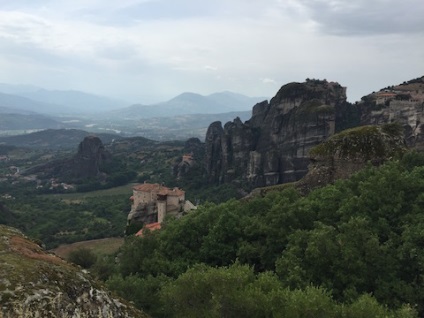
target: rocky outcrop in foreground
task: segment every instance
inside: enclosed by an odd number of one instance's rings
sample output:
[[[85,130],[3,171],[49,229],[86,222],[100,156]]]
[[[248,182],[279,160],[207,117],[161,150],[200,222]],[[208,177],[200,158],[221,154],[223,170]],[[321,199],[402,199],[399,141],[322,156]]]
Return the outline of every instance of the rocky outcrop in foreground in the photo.
[[[0,317],[5,318],[59,317],[63,318],[70,317],[74,318],[109,317],[146,317],[148,316],[112,295],[79,268],[68,263],[55,255],[46,253],[40,246],[27,238],[16,229],[0,225]]]

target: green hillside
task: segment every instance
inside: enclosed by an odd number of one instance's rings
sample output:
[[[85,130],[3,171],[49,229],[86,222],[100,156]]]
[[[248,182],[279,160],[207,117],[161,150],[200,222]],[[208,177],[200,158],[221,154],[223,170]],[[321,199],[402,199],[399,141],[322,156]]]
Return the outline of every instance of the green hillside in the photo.
[[[424,155],[415,153],[407,153],[402,160],[389,162],[379,168],[369,167],[348,179],[314,191],[303,197],[291,186],[282,191],[271,191],[265,197],[242,201],[233,200],[219,205],[209,204],[178,220],[168,219],[161,230],[138,238],[128,239],[119,254],[119,260],[113,271],[119,274],[109,277],[107,285],[156,317],[241,317],[416,317],[415,309],[421,317],[424,313],[424,290],[422,286],[424,252],[422,248],[424,225],[423,209],[424,205]]]

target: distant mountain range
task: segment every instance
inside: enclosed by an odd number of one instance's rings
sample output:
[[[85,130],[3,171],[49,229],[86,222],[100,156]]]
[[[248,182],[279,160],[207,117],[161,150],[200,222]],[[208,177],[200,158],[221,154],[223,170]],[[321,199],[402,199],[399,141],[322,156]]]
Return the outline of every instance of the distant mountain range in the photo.
[[[257,103],[263,101],[265,97],[250,97],[226,91],[204,96],[200,94],[185,92],[167,101],[150,105],[142,105],[138,104],[123,108],[125,102],[112,100],[104,97],[76,91],[50,91],[35,86],[0,84],[0,134],[6,134],[10,135],[22,133],[26,130],[55,129],[71,128],[91,131],[97,133],[109,130],[132,136],[145,136],[156,140],[173,139],[183,139],[195,136],[202,139],[209,123],[218,120],[225,122],[230,120],[237,116],[244,120],[250,117],[252,107]]]
[[[24,85],[0,84],[0,113],[26,114],[37,113],[54,116],[61,114],[95,114],[103,118],[110,117],[128,118],[135,119],[140,118],[169,117],[178,115],[195,114],[211,114],[224,113],[238,111],[247,111],[251,109],[253,105],[267,98],[262,97],[249,97],[239,94],[226,91],[205,96],[199,94],[186,92],[179,95],[168,101],[150,105],[137,104],[127,107],[128,103],[123,101],[108,98],[83,92],[70,90],[48,90],[34,86]]]
[[[199,94],[186,92],[179,95],[168,101],[152,105],[145,105],[137,104],[117,110],[112,111],[101,116],[110,116],[111,114],[120,118],[128,118],[135,119],[161,117],[169,117],[182,115],[201,114],[212,114],[225,113],[239,111],[249,111],[257,103],[267,99],[263,97],[250,97],[226,91],[205,96]]]
[[[124,101],[120,101],[105,97],[73,90],[48,90],[32,86],[24,85],[20,85],[0,84],[0,112],[4,113],[6,109],[8,112],[12,110],[16,113],[28,111],[51,115],[63,114],[88,113],[95,113],[108,111],[126,106],[128,103]]]
[[[26,97],[15,95],[3,93],[0,92],[0,113],[30,114],[39,113],[43,113],[45,114],[50,113],[55,113],[55,109],[57,106],[35,101]]]

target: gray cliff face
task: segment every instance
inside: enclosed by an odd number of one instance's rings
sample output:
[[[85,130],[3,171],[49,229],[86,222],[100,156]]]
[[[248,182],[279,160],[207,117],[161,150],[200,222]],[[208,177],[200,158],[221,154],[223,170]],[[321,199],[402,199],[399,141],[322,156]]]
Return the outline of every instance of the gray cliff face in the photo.
[[[291,83],[283,86],[270,102],[265,101],[254,106],[251,119],[244,123],[238,118],[222,126],[220,122],[215,122],[210,125],[206,135],[206,170],[210,182],[217,183],[239,181],[244,185],[251,188],[289,182],[298,180],[306,174],[309,162],[308,153],[311,148],[335,133],[336,119],[346,103],[345,89],[337,83],[314,80],[309,80],[304,83]]]
[[[92,178],[103,178],[102,174],[100,171],[100,166],[112,158],[109,152],[105,150],[102,141],[97,136],[88,136],[78,145],[78,152],[71,159],[60,159],[30,168],[23,172],[25,174],[37,174],[45,178],[57,178],[71,182],[77,180]]]
[[[78,178],[87,178],[94,177],[98,176],[99,172],[99,166],[109,157],[107,152],[105,150],[102,141],[98,137],[94,136],[87,136],[79,145],[77,154],[73,159],[72,169],[73,171],[73,177]]]
[[[184,151],[184,155],[175,162],[173,166],[173,175],[178,179],[184,178],[188,173],[192,169],[199,166],[199,162],[202,162],[204,155],[204,144],[197,138],[189,138],[185,143],[183,151]]]
[[[217,121],[212,123],[208,128],[206,135],[205,141],[206,153],[206,169],[209,181],[213,182],[217,182],[220,180],[222,172],[223,150],[225,147],[225,142],[224,131],[222,127],[221,122]]]

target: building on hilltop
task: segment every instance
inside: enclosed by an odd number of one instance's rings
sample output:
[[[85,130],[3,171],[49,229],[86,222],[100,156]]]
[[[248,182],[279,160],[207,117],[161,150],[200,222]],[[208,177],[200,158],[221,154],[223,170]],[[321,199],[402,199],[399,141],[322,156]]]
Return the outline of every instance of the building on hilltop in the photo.
[[[191,202],[185,199],[185,192],[178,188],[169,188],[163,185],[157,184],[144,183],[133,187],[133,194],[130,198],[132,202],[131,210],[128,216],[128,225],[133,222],[143,223],[144,225],[156,223],[161,224],[167,215],[172,215],[179,218],[183,213],[197,208]]]
[[[378,105],[385,104],[387,100],[388,101],[389,101],[395,98],[398,95],[394,92],[383,91],[381,92],[376,93],[376,105]]]

